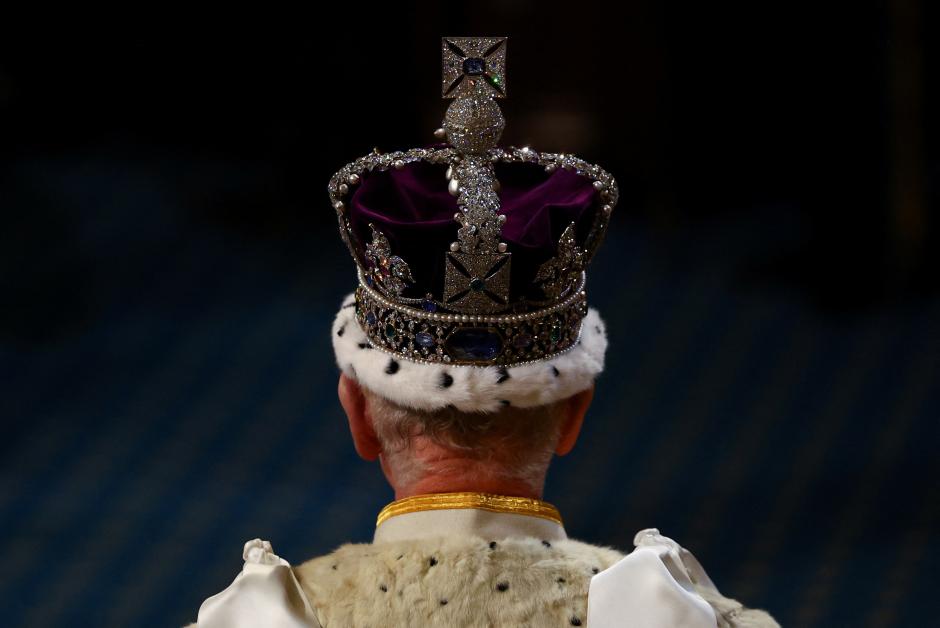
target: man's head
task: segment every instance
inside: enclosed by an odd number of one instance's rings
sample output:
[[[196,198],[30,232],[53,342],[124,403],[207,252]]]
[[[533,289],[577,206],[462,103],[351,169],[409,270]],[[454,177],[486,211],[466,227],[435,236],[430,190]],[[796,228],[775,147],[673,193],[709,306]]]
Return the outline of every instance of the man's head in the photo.
[[[345,375],[340,375],[338,394],[346,414],[357,453],[366,460],[380,460],[384,473],[400,498],[415,494],[433,492],[476,491],[537,497],[541,495],[547,469],[553,455],[565,455],[574,447],[586,412],[593,396],[593,386],[570,397],[541,406],[525,408],[507,407],[488,413],[466,412],[450,407],[434,410],[416,410],[399,405],[376,394]]]
[[[342,372],[340,392],[358,450],[365,458],[378,458],[397,492],[459,490],[454,484],[476,484],[468,490],[485,491],[484,485],[539,494],[551,455],[569,451],[574,444],[598,375],[603,371],[607,339],[602,319],[587,302],[587,268],[606,233],[620,190],[610,173],[571,154],[494,146],[504,122],[493,97],[504,96],[505,69],[498,62],[505,49],[505,38],[460,38],[461,45],[500,66],[498,89],[454,73],[454,47],[443,46],[444,97],[456,99],[445,115],[447,145],[388,153],[375,151],[342,167],[327,186],[343,239],[357,268],[358,286],[344,301],[333,323],[332,336],[337,365]]]

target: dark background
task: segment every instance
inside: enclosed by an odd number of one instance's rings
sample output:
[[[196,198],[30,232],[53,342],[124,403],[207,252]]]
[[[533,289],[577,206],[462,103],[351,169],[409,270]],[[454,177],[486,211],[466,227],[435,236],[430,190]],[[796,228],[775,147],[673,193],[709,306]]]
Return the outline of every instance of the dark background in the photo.
[[[270,9],[212,15],[45,16],[28,24],[8,19],[0,49],[0,410],[4,435],[0,444],[0,598],[7,626],[172,626],[192,621],[202,599],[224,588],[240,569],[242,542],[259,535],[295,564],[349,540],[368,541],[376,512],[392,497],[377,468],[356,459],[337,402],[328,328],[342,296],[354,286],[353,267],[338,238],[325,184],[336,168],[377,146],[389,150],[430,143],[447,104],[439,99],[440,35],[509,35],[505,143],[576,152],[617,175],[623,195],[590,277],[590,294],[611,328],[610,360],[578,448],[553,469],[545,496],[561,509],[571,536],[628,550],[636,530],[655,525],[694,551],[726,594],[768,609],[786,626],[923,626],[937,616],[940,329],[937,264],[938,180],[936,7],[914,0],[877,2],[638,2],[351,4],[294,15]]]

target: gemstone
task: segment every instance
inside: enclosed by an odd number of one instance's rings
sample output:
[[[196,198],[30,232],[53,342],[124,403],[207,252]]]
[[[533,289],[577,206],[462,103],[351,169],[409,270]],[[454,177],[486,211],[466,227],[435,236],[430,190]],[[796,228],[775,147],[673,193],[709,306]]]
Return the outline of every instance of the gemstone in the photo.
[[[557,343],[561,339],[562,331],[561,327],[556,325],[551,328],[550,334],[550,339],[553,343]]]
[[[390,339],[390,340],[394,338],[396,334],[396,330],[394,326],[390,323],[385,326],[385,334],[386,338]]]
[[[473,278],[470,283],[470,289],[476,292],[480,292],[484,290],[486,286],[485,281],[480,278]]]
[[[370,326],[376,325],[377,320],[376,316],[373,311],[368,311],[365,316],[366,323]]]
[[[458,360],[467,361],[489,361],[496,357],[501,351],[503,343],[501,338],[494,328],[478,328],[468,327],[456,330],[449,336],[445,344],[449,354]]]
[[[517,334],[513,339],[513,346],[518,349],[525,349],[531,346],[534,338],[530,335],[525,333]]]
[[[433,301],[429,299],[425,299],[422,304],[423,309],[428,312],[435,312],[437,309],[437,304]]]
[[[475,57],[465,58],[463,62],[463,73],[470,76],[478,76],[484,74],[486,66],[485,60],[483,58]]]
[[[424,348],[430,348],[434,346],[435,342],[434,337],[429,333],[421,331],[415,334],[415,340],[418,345]]]

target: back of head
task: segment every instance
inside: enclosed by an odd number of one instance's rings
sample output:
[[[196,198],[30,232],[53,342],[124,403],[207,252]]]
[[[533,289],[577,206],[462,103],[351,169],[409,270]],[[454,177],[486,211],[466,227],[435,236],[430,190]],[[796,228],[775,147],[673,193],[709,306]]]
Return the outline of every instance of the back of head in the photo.
[[[327,186],[342,236],[355,264],[359,285],[344,301],[332,328],[338,368],[367,401],[368,421],[360,422],[358,403],[346,404],[359,453],[380,458],[387,476],[398,486],[422,476],[454,474],[499,476],[539,495],[552,454],[570,450],[597,376],[603,369],[607,341],[603,321],[587,304],[586,270],[605,235],[620,190],[610,173],[571,154],[498,146],[505,123],[497,101],[507,96],[505,37],[442,38],[442,97],[452,101],[436,136],[447,143],[385,154],[377,150],[342,167]]]
[[[435,410],[421,410],[405,407],[363,387],[374,431],[383,451],[383,463],[397,484],[411,485],[430,474],[452,476],[457,473],[493,476],[505,482],[529,487],[533,493],[540,493],[548,466],[557,447],[566,416],[566,401],[562,400],[540,406],[524,408],[506,406],[492,412],[467,412],[449,406]]]

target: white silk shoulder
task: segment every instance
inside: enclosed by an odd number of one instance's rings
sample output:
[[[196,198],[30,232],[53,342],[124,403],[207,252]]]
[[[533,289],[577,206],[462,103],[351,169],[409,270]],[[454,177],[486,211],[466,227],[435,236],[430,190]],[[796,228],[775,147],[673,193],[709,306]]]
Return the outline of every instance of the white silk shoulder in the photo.
[[[245,563],[242,571],[227,589],[205,600],[198,611],[197,628],[321,628],[313,610],[294,575],[289,563],[275,554],[270,542],[254,539],[245,544],[243,554]]]
[[[674,628],[716,628],[717,620],[713,609],[694,589],[715,589],[714,585],[694,556],[675,542],[651,528],[639,532],[634,539],[636,549],[614,565],[593,577],[589,586],[587,624],[592,628]]]

